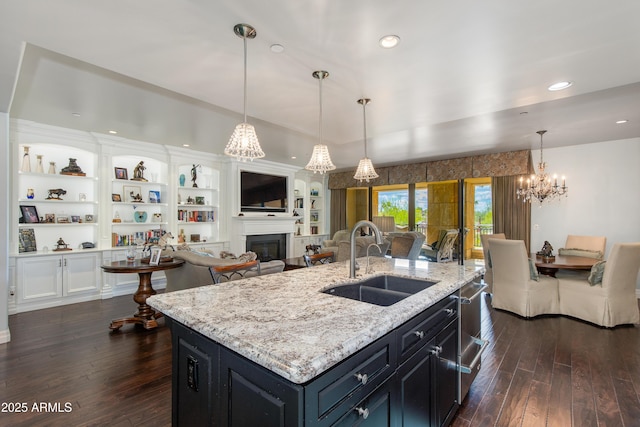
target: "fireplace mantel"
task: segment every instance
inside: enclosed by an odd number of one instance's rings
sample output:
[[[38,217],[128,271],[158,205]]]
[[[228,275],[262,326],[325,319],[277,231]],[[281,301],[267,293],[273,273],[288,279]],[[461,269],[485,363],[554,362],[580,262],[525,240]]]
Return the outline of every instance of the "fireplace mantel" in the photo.
[[[292,237],[295,230],[295,222],[299,217],[288,216],[247,215],[243,216],[232,216],[232,222],[233,226],[231,240],[231,250],[237,253],[241,253],[245,251],[246,247],[246,236],[254,235],[277,234],[286,234],[289,242],[288,247],[290,247]]]

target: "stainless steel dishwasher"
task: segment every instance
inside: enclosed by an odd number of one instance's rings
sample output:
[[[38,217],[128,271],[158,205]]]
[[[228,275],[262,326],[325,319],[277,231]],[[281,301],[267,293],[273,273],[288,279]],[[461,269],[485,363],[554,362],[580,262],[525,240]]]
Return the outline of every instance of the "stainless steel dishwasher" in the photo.
[[[461,404],[468,392],[471,384],[479,372],[481,365],[481,355],[489,342],[481,338],[481,301],[480,297],[483,290],[487,287],[484,283],[470,282],[461,289],[459,301],[460,352],[459,361],[459,374],[460,392],[459,401]]]

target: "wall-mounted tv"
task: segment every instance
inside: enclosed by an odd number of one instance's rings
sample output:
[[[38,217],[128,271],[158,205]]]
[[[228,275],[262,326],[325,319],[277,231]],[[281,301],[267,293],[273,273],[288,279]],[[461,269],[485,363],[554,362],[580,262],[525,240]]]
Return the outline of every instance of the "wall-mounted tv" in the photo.
[[[287,202],[288,186],[287,177],[246,171],[240,171],[241,212],[287,212]]]

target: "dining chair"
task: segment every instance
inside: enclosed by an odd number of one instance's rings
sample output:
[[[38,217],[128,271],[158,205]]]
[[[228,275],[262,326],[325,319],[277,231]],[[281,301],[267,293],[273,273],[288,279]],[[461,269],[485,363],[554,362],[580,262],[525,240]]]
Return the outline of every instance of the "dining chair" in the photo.
[[[603,270],[600,284],[591,274],[589,278],[559,278],[560,309],[563,314],[578,318],[601,326],[608,327],[624,324],[636,324],[640,322],[640,315],[636,293],[636,283],[640,267],[640,242],[634,243],[615,243],[607,260],[600,263]],[[594,266],[593,271],[598,267]]]
[[[219,266],[213,266],[209,268],[214,284],[218,284],[224,282],[232,280],[236,280],[248,277],[256,276],[260,275],[260,260],[254,260],[249,262]]]
[[[490,243],[490,253],[493,269],[493,291],[491,303],[494,308],[506,310],[528,318],[543,314],[557,314],[559,309],[559,302],[558,279],[538,274],[534,263],[529,260],[524,241],[520,240],[492,239]]]
[[[568,235],[564,247],[558,249],[558,254],[563,255],[569,255],[587,257],[599,259],[603,259],[606,247],[606,237],[602,236],[592,236]]]
[[[493,275],[491,258],[490,249],[490,239],[506,239],[505,233],[497,233],[495,234],[482,234],[480,235],[484,258],[485,271],[484,276],[484,281],[487,286],[486,291],[487,293],[492,294]]]
[[[311,267],[316,265],[327,264],[334,262],[334,252],[322,252],[324,253],[314,254],[309,255],[307,254],[303,255],[303,257],[306,267]]]

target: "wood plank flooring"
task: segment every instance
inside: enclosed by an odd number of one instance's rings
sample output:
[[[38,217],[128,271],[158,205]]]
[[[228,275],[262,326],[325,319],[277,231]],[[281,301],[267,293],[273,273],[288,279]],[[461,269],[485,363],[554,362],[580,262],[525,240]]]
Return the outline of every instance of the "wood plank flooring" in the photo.
[[[169,426],[171,421],[171,352],[170,333],[160,318],[160,328],[151,331],[127,324],[119,333],[109,333],[108,326],[111,319],[129,315],[136,310],[130,295],[14,315],[9,318],[12,341],[0,347],[0,426]],[[457,427],[516,426],[620,426],[631,427],[640,426],[640,327],[628,326],[606,329],[565,317],[545,317],[527,320],[508,313],[491,309],[488,297],[483,297],[483,334],[492,342],[483,356],[482,369],[452,424]],[[11,404],[27,403],[27,412],[8,412]],[[49,412],[34,410],[33,404],[50,403]],[[70,412],[64,412],[66,402],[70,402]]]

